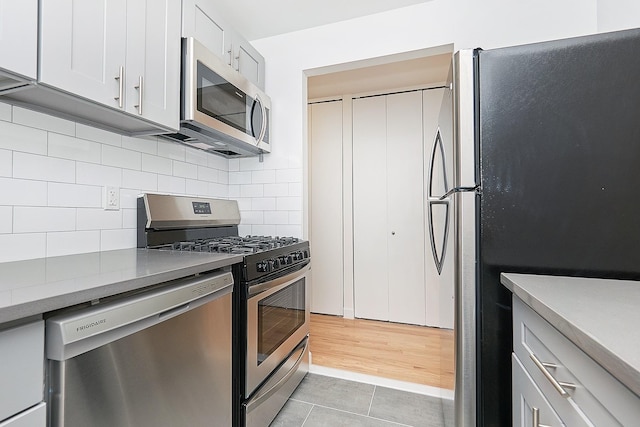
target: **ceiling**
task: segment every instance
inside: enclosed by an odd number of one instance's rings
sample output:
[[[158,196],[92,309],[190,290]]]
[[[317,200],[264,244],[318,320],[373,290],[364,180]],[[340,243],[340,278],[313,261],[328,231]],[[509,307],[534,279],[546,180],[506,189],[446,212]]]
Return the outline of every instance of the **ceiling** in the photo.
[[[431,0],[259,0],[211,0],[216,6],[221,15],[225,17],[236,30],[249,40],[254,40],[342,21],[395,9],[426,2]]]

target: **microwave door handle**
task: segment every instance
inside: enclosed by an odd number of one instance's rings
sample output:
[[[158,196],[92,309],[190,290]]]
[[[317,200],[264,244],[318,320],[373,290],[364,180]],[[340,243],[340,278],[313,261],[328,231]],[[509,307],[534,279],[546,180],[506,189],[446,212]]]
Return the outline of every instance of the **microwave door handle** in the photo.
[[[262,117],[261,124],[262,125],[260,131],[259,135],[256,140],[256,145],[258,145],[262,142],[266,132],[267,125],[267,121],[266,108],[260,96],[256,94],[255,98],[255,102],[259,104],[261,112]]]

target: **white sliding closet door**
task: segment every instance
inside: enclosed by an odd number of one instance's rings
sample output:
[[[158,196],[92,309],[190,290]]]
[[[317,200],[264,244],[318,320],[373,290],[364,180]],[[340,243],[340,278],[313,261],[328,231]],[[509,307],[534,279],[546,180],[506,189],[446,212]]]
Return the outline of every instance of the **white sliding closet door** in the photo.
[[[353,100],[353,205],[355,317],[424,325],[426,317],[424,260],[425,248],[423,186],[424,181],[422,92],[416,91],[357,99]]]

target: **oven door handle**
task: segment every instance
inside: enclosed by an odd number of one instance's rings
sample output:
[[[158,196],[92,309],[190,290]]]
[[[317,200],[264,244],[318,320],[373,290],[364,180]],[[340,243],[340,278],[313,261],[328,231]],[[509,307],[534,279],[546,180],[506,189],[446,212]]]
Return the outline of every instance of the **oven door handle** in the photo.
[[[249,286],[248,293],[249,298],[253,297],[259,294],[269,291],[270,294],[286,287],[305,276],[311,269],[310,262],[302,268],[284,276],[275,278],[267,282]]]

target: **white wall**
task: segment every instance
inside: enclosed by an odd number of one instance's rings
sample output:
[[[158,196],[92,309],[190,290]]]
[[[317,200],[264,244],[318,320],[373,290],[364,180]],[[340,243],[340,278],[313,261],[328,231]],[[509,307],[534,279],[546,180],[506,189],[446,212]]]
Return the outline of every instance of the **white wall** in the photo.
[[[640,1],[636,0],[598,0],[597,10],[598,22],[598,32],[605,32],[640,27]]]
[[[542,0],[534,2],[509,2],[502,0],[433,0],[417,5],[311,29],[258,40],[252,42],[266,59],[266,88],[272,99],[273,111],[271,134],[273,150],[261,165],[252,161],[239,164],[241,174],[257,167],[275,177],[278,186],[278,175],[286,177],[291,192],[287,195],[283,186],[280,196],[289,211],[290,227],[281,224],[276,227],[265,225],[272,212],[265,210],[261,212],[258,205],[248,200],[243,201],[244,208],[252,210],[251,215],[255,221],[251,228],[258,231],[283,230],[294,235],[307,234],[302,228],[302,211],[305,200],[302,187],[306,187],[305,169],[306,159],[306,80],[305,71],[340,64],[454,43],[456,49],[477,47],[490,48],[596,33],[596,0]],[[241,194],[245,186],[254,186],[253,176],[245,175],[239,190]],[[284,208],[277,197],[275,208],[279,211]],[[238,188],[230,189],[230,195],[238,195]],[[263,193],[266,198],[267,189],[271,183],[264,185]],[[279,214],[278,219],[286,221],[285,215]],[[259,193],[260,188],[250,187]],[[249,197],[252,190],[246,190]]]
[[[6,104],[0,102],[0,262],[41,257],[136,247],[136,197],[142,191],[200,195],[226,198],[228,194],[229,164],[227,159],[153,137],[148,139],[124,137],[113,133]],[[105,185],[120,188],[120,211],[106,211],[102,209],[102,192]]]

